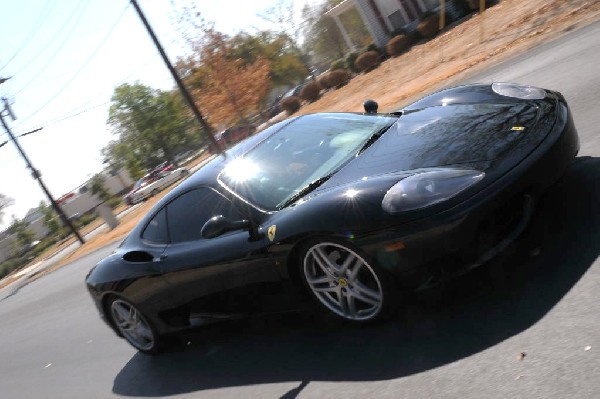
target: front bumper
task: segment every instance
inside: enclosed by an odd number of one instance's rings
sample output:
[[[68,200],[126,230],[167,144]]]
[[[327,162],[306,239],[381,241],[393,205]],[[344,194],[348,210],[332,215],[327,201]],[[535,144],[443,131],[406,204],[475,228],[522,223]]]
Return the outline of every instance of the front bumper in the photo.
[[[562,175],[579,150],[578,135],[566,103],[560,100],[558,117],[553,129],[537,148],[512,169],[480,191],[457,205],[431,216],[409,222],[396,228],[357,238],[356,243],[367,252],[378,265],[390,271],[398,277],[398,281],[402,286],[416,288],[433,275],[441,273],[459,274],[483,263],[502,250],[524,230],[523,224],[536,199]]]

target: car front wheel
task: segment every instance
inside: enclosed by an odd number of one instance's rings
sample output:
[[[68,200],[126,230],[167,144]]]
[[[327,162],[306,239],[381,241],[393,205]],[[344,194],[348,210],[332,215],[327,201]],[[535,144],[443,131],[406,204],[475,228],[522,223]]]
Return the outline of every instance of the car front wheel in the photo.
[[[110,305],[110,314],[114,324],[122,336],[133,346],[141,352],[152,354],[159,352],[161,345],[161,340],[159,335],[146,318],[137,308],[126,300],[117,298],[112,301]]]
[[[360,253],[349,244],[339,240],[324,240],[307,245],[302,257],[301,266],[302,270],[301,275],[304,283],[313,297],[321,306],[332,314],[347,321],[364,323],[377,320],[387,316],[397,303],[397,291],[392,277],[386,272],[369,263]]]

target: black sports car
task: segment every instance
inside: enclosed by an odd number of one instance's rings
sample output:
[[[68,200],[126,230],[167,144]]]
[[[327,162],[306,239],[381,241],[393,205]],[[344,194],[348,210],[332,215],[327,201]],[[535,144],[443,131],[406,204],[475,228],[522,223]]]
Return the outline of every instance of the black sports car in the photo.
[[[304,296],[331,314],[352,322],[367,322],[383,317],[398,304],[399,292],[430,287],[445,277],[463,274],[492,258],[524,230],[538,196],[560,176],[579,150],[578,136],[565,100],[558,92],[504,83],[461,86],[437,92],[395,113],[377,114],[371,101],[365,113],[327,113],[298,116],[272,126],[235,146],[223,156],[218,156],[160,200],[110,256],[100,262],[87,276],[87,286],[102,316],[115,331],[140,351],[151,353],[161,348],[161,335],[188,327],[258,312],[278,311],[293,308]]]

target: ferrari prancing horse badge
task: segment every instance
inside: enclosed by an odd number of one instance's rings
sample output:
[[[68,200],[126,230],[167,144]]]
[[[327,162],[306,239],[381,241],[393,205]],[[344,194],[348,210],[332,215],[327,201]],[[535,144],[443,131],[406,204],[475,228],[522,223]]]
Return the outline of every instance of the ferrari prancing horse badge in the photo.
[[[273,225],[268,228],[268,237],[271,242],[274,240],[276,231],[276,225]]]

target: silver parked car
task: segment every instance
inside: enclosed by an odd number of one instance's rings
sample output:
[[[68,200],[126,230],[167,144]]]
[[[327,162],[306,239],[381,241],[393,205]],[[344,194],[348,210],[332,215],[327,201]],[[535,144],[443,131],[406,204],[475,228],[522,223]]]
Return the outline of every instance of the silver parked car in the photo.
[[[168,169],[156,170],[149,173],[136,182],[133,188],[125,197],[125,202],[130,205],[138,203],[148,198],[157,194],[162,190],[176,181],[188,175],[190,171],[186,168],[178,168],[173,170]]]

